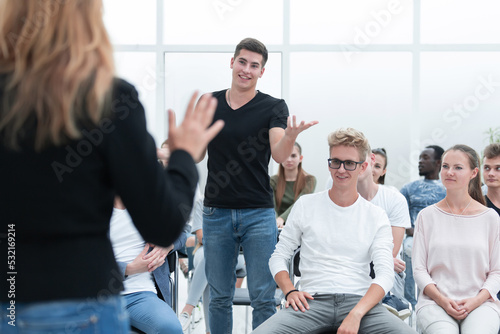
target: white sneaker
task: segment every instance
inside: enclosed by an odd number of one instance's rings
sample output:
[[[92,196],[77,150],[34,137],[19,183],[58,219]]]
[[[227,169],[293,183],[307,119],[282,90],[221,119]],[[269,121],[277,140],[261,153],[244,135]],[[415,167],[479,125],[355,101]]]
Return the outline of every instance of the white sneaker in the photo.
[[[382,305],[386,307],[389,311],[398,317],[402,320],[404,320],[410,316],[411,314],[411,310],[409,309],[404,309],[400,311],[390,305],[383,303]]]
[[[186,312],[184,312],[179,315],[179,320],[181,324],[183,332],[184,331],[185,331],[189,328],[190,322],[190,315]]]
[[[193,313],[192,314],[194,322],[197,323],[202,319],[202,314],[203,316],[202,310],[199,304],[193,309]]]
[[[405,310],[398,311],[398,316],[402,321],[403,319],[403,321],[411,315],[411,310],[409,309],[403,309]]]

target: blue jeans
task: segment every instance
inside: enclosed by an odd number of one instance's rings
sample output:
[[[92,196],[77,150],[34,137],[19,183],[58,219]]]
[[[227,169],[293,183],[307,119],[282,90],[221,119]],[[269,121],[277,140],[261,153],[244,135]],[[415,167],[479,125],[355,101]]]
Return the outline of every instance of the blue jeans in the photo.
[[[209,309],[210,321],[210,329],[212,334],[232,333],[232,300],[234,295],[236,278],[236,267],[239,251],[241,245],[243,249],[247,272],[247,281],[253,314],[252,325],[254,329],[275,313],[276,309],[274,295],[277,288],[268,266],[268,262],[274,250],[278,234],[275,217],[274,208],[248,209],[228,209],[209,207],[203,207],[203,242],[205,250],[206,272],[208,283],[210,287],[210,305]]]
[[[205,323],[206,331],[209,332],[209,321],[208,306],[210,301],[209,294],[209,289],[206,276],[205,269],[206,265],[205,264],[204,246],[200,246],[194,255],[194,268],[193,273],[189,287],[187,300],[186,301],[186,305],[196,306],[201,297],[203,297],[203,304],[207,306],[203,308],[205,319]],[[245,268],[244,260],[242,255],[240,255],[237,263],[236,270]]]
[[[413,275],[412,264],[412,260],[411,256],[413,243],[413,236],[407,236],[403,242],[404,256],[403,260],[404,260],[406,264],[406,268],[405,273],[406,273],[405,284],[405,297],[412,305],[414,310],[417,302],[416,297],[415,287],[415,283]]]
[[[181,325],[175,313],[169,305],[162,300],[154,293],[150,291],[143,291],[141,292],[131,293],[123,296],[126,303],[126,309],[130,317],[130,324],[140,330],[147,333],[179,334],[183,333]]]
[[[15,333],[30,334],[46,334],[53,333],[76,334],[106,333],[127,334],[130,332],[130,328],[127,314],[125,310],[123,299],[119,296],[112,296],[110,297],[81,299],[73,300],[25,303],[15,303],[15,311],[9,311],[10,304],[5,303],[1,303],[0,333],[5,334]],[[15,314],[15,318],[11,317]]]
[[[405,279],[405,273],[404,271],[400,273],[395,273],[394,284],[392,289],[389,291],[393,292],[391,293],[400,299],[404,299]]]

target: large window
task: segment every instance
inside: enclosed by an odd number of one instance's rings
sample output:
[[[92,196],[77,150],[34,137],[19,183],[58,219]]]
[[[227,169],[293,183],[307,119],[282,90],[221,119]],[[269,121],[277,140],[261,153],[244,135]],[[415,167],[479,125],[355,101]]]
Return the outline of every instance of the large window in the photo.
[[[245,37],[256,37],[268,46],[270,58],[257,89],[287,101],[291,113],[305,120],[319,120],[319,124],[300,135],[298,139],[303,148],[305,170],[319,178],[317,190],[322,190],[328,176],[326,160],[328,153],[327,134],[339,127],[353,127],[365,132],[373,147],[386,147],[389,159],[386,182],[399,188],[406,182],[418,178],[417,163],[419,153],[426,145],[437,144],[446,149],[455,143],[466,143],[480,152],[487,143],[485,133],[489,128],[500,126],[498,115],[500,111],[500,22],[496,16],[500,9],[498,0],[413,0],[246,0],[198,0],[184,1],[162,0],[104,0],[106,21],[115,47],[118,74],[135,84],[147,109],[148,127],[158,143],[166,137],[166,109],[173,108],[181,118],[190,95],[196,89],[202,93],[229,88],[231,81],[230,61],[236,44]],[[202,186],[205,181],[204,163],[200,167]],[[271,163],[270,173],[275,173],[278,165]]]

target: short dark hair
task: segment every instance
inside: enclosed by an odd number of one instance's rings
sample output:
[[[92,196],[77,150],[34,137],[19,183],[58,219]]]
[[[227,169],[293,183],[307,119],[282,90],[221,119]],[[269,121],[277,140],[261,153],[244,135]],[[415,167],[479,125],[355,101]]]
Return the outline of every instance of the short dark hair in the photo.
[[[245,38],[237,45],[235,50],[234,57],[236,59],[242,49],[257,53],[261,55],[262,55],[262,68],[264,67],[268,59],[268,52],[266,46],[261,42],[256,39],[252,38]]]
[[[484,149],[484,157],[489,158],[487,159],[492,159],[500,156],[500,143],[493,143],[489,145]]]
[[[428,145],[430,146],[426,146],[426,148],[429,148],[434,150],[434,160],[441,160],[442,158],[443,152],[444,154],[444,149],[441,147],[437,145]]]

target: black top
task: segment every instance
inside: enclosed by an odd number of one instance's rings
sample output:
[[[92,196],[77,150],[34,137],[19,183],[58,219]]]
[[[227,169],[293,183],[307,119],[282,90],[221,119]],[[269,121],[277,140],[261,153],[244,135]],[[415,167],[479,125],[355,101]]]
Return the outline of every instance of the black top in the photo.
[[[268,173],[268,167],[271,155],[269,139],[269,129],[276,127],[285,129],[287,125],[288,109],[284,100],[274,98],[259,91],[254,98],[242,107],[236,110],[231,109],[227,103],[225,97],[226,89],[212,94],[218,101],[217,109],[213,121],[220,119],[225,120],[225,125],[221,132],[214,138],[208,146],[208,176],[205,191],[204,205],[213,207],[226,208],[273,208],[273,196]]]
[[[500,208],[496,207],[487,196],[486,194],[485,196],[487,207],[494,209],[500,216]]]
[[[0,239],[3,261],[0,273],[1,288],[0,301],[4,302],[13,298],[8,294],[6,278],[15,277],[15,301],[36,301],[93,297],[119,293],[122,289],[122,278],[115,261],[111,245],[107,236],[115,192],[120,195],[137,228],[145,240],[163,246],[170,245],[180,234],[191,209],[198,176],[193,159],[187,152],[178,150],[172,153],[168,168],[165,172],[157,161],[155,142],[147,131],[144,111],[134,87],[124,81],[116,80],[111,107],[112,113],[101,121],[97,127],[85,129],[83,138],[59,147],[53,147],[38,153],[31,148],[24,148],[18,152],[7,149],[0,144],[0,204],[1,224]],[[8,253],[6,236],[15,238],[15,253]],[[7,254],[15,256],[15,262],[8,266]]]

